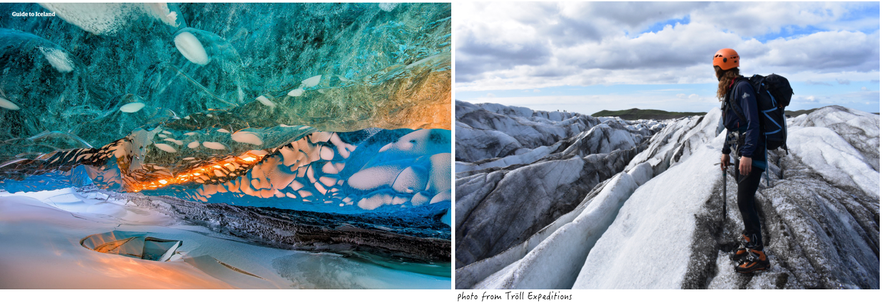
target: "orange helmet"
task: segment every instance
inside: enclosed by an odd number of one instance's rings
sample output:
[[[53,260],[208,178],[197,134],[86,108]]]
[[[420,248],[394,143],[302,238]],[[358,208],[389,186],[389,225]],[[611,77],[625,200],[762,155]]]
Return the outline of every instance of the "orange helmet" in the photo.
[[[740,57],[735,50],[729,48],[725,48],[716,52],[713,59],[713,65],[718,66],[723,70],[729,70],[733,68],[739,67],[739,61]]]

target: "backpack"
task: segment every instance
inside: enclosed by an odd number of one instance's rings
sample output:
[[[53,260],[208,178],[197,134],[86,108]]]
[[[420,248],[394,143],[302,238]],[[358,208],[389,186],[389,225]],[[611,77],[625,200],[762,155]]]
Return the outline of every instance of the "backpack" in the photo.
[[[786,78],[776,74],[771,74],[766,76],[754,75],[748,79],[740,78],[740,80],[747,80],[751,85],[755,92],[760,121],[760,125],[766,140],[766,150],[774,150],[782,147],[788,154],[788,149],[786,144],[787,134],[787,127],[784,112],[784,108],[789,105],[793,91],[790,84]],[[746,119],[739,108],[738,104],[730,102],[729,97],[727,97],[726,102],[728,107],[731,105],[736,108],[735,112],[739,117],[745,123]]]

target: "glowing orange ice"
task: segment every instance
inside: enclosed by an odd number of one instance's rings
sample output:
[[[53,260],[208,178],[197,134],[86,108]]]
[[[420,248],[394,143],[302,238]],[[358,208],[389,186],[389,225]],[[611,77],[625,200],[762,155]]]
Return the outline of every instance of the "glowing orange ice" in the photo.
[[[131,192],[139,192],[143,190],[151,190],[171,185],[193,182],[203,184],[211,179],[212,171],[216,169],[221,169],[225,167],[228,169],[242,168],[248,168],[262,160],[262,156],[256,155],[250,152],[244,154],[233,158],[226,158],[210,163],[205,164],[192,168],[185,172],[172,176],[165,176],[157,177],[152,180],[136,182],[130,185]]]

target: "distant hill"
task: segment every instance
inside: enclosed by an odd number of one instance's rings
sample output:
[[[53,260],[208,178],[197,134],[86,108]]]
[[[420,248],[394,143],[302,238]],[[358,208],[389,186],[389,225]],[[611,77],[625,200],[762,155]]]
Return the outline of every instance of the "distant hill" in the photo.
[[[804,110],[796,110],[792,111],[790,110],[786,110],[785,113],[786,117],[796,117],[800,115],[810,113],[818,109],[819,108],[812,108],[814,109]]]
[[[813,112],[820,108],[812,108],[814,109],[804,110],[796,110],[792,111],[790,110],[786,110],[785,113],[786,117],[796,117],[803,114],[807,114]],[[873,112],[873,114],[878,114],[879,116],[879,112]]]
[[[634,108],[626,110],[615,110],[617,111],[604,110],[592,114],[593,117],[610,117],[617,116],[626,120],[649,119],[661,120],[689,116],[700,115],[704,115],[707,113],[697,112],[670,112],[662,110],[648,109],[641,109]],[[810,113],[818,109],[817,108],[806,110],[786,110],[785,113],[787,117],[796,117],[800,115]]]
[[[605,110],[592,114],[593,117],[602,117],[607,116],[609,117],[616,116],[626,120],[648,119],[661,120],[684,117],[686,116],[703,115],[707,113],[701,112],[670,112],[662,110],[648,109],[641,109],[634,108],[626,110],[619,110],[615,111]]]

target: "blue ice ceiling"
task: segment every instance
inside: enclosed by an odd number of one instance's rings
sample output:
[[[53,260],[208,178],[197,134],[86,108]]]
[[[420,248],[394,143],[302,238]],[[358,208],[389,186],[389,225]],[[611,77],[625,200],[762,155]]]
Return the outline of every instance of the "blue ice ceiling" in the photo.
[[[0,12],[52,12],[56,17],[3,17],[0,26],[0,189],[15,191],[91,185],[114,190],[176,196],[184,199],[281,208],[352,213],[364,211],[445,210],[450,207],[450,4],[338,4],[213,4],[1,4]]]

